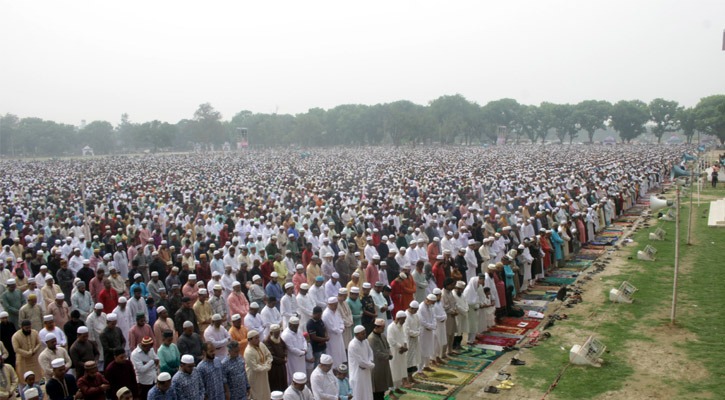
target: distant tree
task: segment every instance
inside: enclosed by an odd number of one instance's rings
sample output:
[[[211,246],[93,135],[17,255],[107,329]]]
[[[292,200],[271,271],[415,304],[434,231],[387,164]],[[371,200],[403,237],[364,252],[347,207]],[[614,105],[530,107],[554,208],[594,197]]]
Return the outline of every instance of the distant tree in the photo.
[[[571,135],[573,141],[572,131],[574,136],[575,136],[577,130],[575,127],[576,124],[573,119],[574,106],[567,104],[555,104],[551,109],[553,120],[553,126],[556,130],[556,135],[562,145],[566,137]]]
[[[1,117],[0,118],[0,154],[10,155],[14,154],[13,144],[18,133],[19,118],[15,115],[8,113]]]
[[[113,125],[106,121],[93,121],[80,130],[79,135],[81,148],[88,144],[94,150],[94,154],[108,154],[113,147],[115,141]]]
[[[701,99],[699,103],[694,107],[696,122],[696,128],[703,133],[715,136],[721,141],[725,141],[725,95],[713,95]]]
[[[585,100],[574,106],[573,118],[580,126],[582,130],[586,131],[589,139],[589,143],[593,143],[593,138],[597,129],[605,129],[605,122],[609,119],[612,107],[611,103],[606,101],[590,100]]]
[[[693,108],[686,108],[680,107],[676,113],[675,117],[678,121],[678,125],[687,139],[687,143],[691,143],[694,135],[696,131],[696,117],[695,112]]]
[[[554,111],[558,105],[548,102],[542,102],[538,109],[539,117],[541,124],[538,131],[538,138],[540,138],[542,144],[544,144],[548,135],[551,130],[555,128],[556,122],[556,117]]]
[[[195,139],[199,142],[220,145],[229,138],[225,137],[225,132],[221,123],[222,115],[212,107],[210,103],[202,103],[194,113],[194,119],[197,123],[195,127]]]
[[[658,98],[651,101],[648,107],[650,120],[655,123],[652,132],[658,139],[658,144],[661,143],[662,136],[669,132],[673,132],[679,129],[677,120],[675,116],[678,109],[678,103],[675,101],[669,101],[661,98]]]
[[[518,114],[521,112],[521,105],[516,100],[508,98],[488,102],[482,109],[486,119],[492,124],[492,131],[490,135],[491,139],[495,141],[497,128],[499,126],[504,126],[510,131],[514,126],[519,118]]]
[[[645,123],[649,120],[649,116],[647,104],[639,100],[632,100],[630,101],[622,100],[613,105],[611,116],[611,124],[614,129],[619,132],[623,142],[629,143],[645,131]]]
[[[297,139],[307,146],[320,145],[324,145],[326,141],[324,137],[328,134],[324,131],[324,127],[320,121],[319,117],[313,113],[308,112],[304,114],[296,114],[294,122],[294,133]]]

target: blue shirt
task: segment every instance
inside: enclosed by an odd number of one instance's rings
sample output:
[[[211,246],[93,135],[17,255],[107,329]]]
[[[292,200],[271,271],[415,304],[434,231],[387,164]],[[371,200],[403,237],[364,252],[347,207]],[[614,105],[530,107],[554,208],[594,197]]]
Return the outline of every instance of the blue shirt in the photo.
[[[274,296],[277,300],[275,307],[279,310],[280,306],[280,299],[284,296],[284,292],[278,283],[270,281],[267,285],[265,292],[268,297]]]
[[[241,355],[232,360],[228,355],[222,362],[222,368],[224,379],[227,383],[230,394],[230,400],[247,400],[247,393],[250,388],[245,368],[245,362]]]
[[[132,297],[134,292],[135,287],[140,287],[141,289],[141,296],[145,298],[149,296],[150,294],[145,283],[143,282],[139,282],[141,283],[135,283],[130,286],[130,293]]]
[[[166,392],[162,392],[156,385],[148,392],[147,397],[148,400],[177,400],[178,398],[176,394],[175,389],[172,385]]]
[[[218,360],[211,362],[205,359],[195,368],[202,381],[204,391],[208,399],[225,399],[224,380],[221,364]]]
[[[349,397],[353,394],[350,386],[348,378],[347,377],[343,379],[342,380],[338,378],[337,380],[339,388],[339,392],[338,396],[339,396],[343,399],[349,399]]]
[[[180,370],[172,379],[172,388],[174,388],[177,399],[203,399],[204,395],[204,390],[200,376],[197,369],[195,368],[190,375]]]

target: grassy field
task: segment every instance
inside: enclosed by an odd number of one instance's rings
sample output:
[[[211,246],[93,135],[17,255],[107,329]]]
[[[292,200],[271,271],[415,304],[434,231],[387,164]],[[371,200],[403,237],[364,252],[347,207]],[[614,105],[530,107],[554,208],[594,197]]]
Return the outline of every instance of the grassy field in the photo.
[[[721,398],[725,390],[725,307],[725,228],[707,228],[708,201],[693,209],[692,247],[687,245],[687,220],[690,204],[684,201],[681,209],[680,270],[678,285],[678,304],[675,327],[669,325],[674,264],[675,223],[651,220],[651,226],[636,233],[633,238],[636,245],[624,247],[623,252],[630,257],[619,269],[619,273],[604,277],[599,301],[586,303],[587,313],[577,313],[555,327],[560,331],[549,341],[530,350],[537,359],[527,367],[521,367],[518,375],[525,385],[545,392],[568,362],[568,351],[572,343],[564,330],[584,338],[598,325],[596,336],[606,344],[608,352],[604,354],[605,365],[598,369],[573,366],[567,369],[549,398],[572,399],[592,398],[605,393],[615,393],[625,386],[639,383],[644,394],[650,389],[655,392],[658,385],[666,385],[674,398]],[[638,288],[634,304],[612,305],[608,300],[608,289],[618,286],[625,279]],[[643,373],[635,368],[641,354],[636,354],[631,350],[637,347],[656,348],[662,345],[664,358],[668,353],[671,359],[658,359],[658,353],[646,357],[652,369]],[[636,261],[636,251],[644,248],[649,243],[659,249],[655,262]],[[667,232],[665,241],[650,242],[647,235],[658,226]],[[697,366],[704,373],[694,376],[684,364]],[[725,191],[705,190],[702,195],[725,196]],[[674,353],[685,354],[673,362],[668,346],[674,349]],[[672,374],[657,372],[668,369]]]

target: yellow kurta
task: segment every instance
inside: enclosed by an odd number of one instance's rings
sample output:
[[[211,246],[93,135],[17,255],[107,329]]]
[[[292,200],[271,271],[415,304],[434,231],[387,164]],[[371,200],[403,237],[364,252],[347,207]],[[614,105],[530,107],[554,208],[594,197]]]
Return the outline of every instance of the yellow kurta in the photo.
[[[9,364],[4,364],[0,370],[0,374],[3,374],[4,376],[5,385],[0,385],[0,398],[16,399],[15,392],[17,388],[18,382],[17,376],[15,372]]]
[[[33,371],[38,376],[40,375],[42,370],[38,361],[38,357],[42,349],[42,345],[37,331],[31,330],[30,334],[26,336],[21,329],[16,332],[12,337],[12,343],[16,353],[16,370],[18,376],[23,376],[28,371]]]
[[[210,321],[212,316],[212,309],[210,303],[206,300],[202,305],[202,301],[198,301],[194,304],[193,309],[197,319],[197,323],[199,327],[199,331],[203,333],[206,329],[211,323]],[[204,322],[208,320],[210,322]]]
[[[259,347],[255,347],[251,345],[247,346],[244,356],[246,362],[245,367],[250,387],[251,398],[256,399],[267,399],[271,398],[270,385],[269,387],[268,372],[270,371],[272,363],[272,355],[264,343],[259,343]]]

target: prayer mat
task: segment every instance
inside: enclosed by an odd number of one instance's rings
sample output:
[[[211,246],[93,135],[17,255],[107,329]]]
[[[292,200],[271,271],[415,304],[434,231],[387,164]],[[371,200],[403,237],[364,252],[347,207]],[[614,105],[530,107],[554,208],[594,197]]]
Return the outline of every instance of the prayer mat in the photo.
[[[546,278],[543,282],[545,283],[554,284],[566,284],[566,285],[574,283],[576,280],[576,278],[562,278],[548,277],[550,278]]]
[[[402,388],[406,393],[402,395],[396,394],[397,398],[401,400],[454,400],[454,397],[443,396],[430,393],[419,392],[412,390]],[[391,398],[386,395],[385,399],[387,400]]]
[[[524,318],[515,318],[505,317],[496,325],[503,325],[515,327],[519,325],[521,322],[525,322],[528,324],[524,328],[531,329],[536,328],[540,324],[539,320],[528,319]]]
[[[518,343],[519,339],[499,337],[495,336],[487,335],[481,335],[476,337],[476,343],[482,344],[486,344],[495,345],[506,347],[507,346],[513,346]]]
[[[510,334],[499,332],[486,332],[486,335],[499,337],[506,338],[510,338],[520,340],[525,336],[523,335],[518,335]]]
[[[525,294],[521,295],[521,298],[525,300],[545,300],[549,298],[545,295],[538,295],[528,294]]]
[[[547,310],[547,307],[541,307],[525,305],[521,305],[520,308],[525,311],[534,311],[538,312],[543,313]]]
[[[482,358],[480,359],[494,360],[501,356],[505,352],[487,349],[483,349],[478,347],[462,346],[462,350],[459,350],[459,354],[455,357],[459,358],[461,357],[466,358],[477,359]]]
[[[497,332],[504,333],[512,335],[524,335],[529,328],[527,327],[522,327],[502,325],[495,325],[488,330],[488,332]]]
[[[547,307],[550,303],[546,301],[534,300],[527,300],[525,301],[516,301],[515,304],[517,306],[528,306],[543,307]]]
[[[433,394],[443,396],[447,396],[451,394],[459,388],[459,386],[454,384],[449,384],[441,382],[429,381],[424,378],[414,377],[418,382],[412,385],[412,390],[428,394]],[[404,390],[408,389],[402,388]],[[428,374],[426,371],[426,375]]]
[[[450,369],[477,374],[485,369],[489,365],[493,362],[492,360],[480,359],[465,357],[450,357],[446,364],[440,367],[446,369]],[[418,390],[420,389],[413,387]]]
[[[471,373],[437,367],[435,367],[433,372],[427,372],[424,374],[428,377],[424,379],[427,381],[444,383],[452,385],[463,385],[469,382],[475,375]]]

